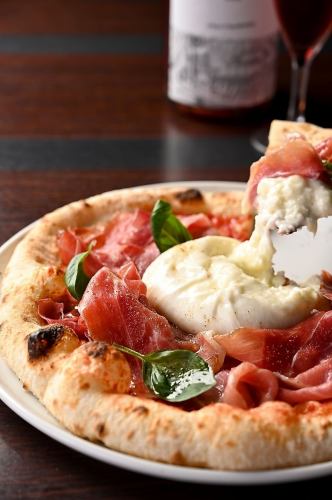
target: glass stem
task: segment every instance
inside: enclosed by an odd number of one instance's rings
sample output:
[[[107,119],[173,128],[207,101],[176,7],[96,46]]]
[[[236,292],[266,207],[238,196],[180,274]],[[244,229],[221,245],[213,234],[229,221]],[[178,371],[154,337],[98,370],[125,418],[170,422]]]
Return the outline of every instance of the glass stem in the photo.
[[[308,85],[311,63],[311,59],[296,60],[298,59],[292,57],[292,68],[291,87],[290,98],[287,116],[288,120],[301,122],[305,122],[305,115]]]

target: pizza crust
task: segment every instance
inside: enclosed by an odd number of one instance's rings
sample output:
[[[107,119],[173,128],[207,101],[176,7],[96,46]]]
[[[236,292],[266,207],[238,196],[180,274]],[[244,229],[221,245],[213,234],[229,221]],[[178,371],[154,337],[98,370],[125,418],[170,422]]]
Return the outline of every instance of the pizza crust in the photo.
[[[207,193],[204,197],[179,195],[183,190],[173,189],[169,190],[152,188],[115,191],[70,204],[44,217],[16,248],[3,278],[0,314],[0,352],[27,389],[31,391],[62,424],[75,434],[123,452],[153,460],[176,464],[227,470],[256,470],[307,464],[332,459],[332,404],[308,403],[294,408],[283,402],[271,402],[251,410],[241,410],[221,403],[213,404],[196,411],[187,412],[169,404],[129,395],[130,368],[124,356],[109,345],[101,342],[82,343],[70,329],[64,327],[45,355],[28,359],[27,336],[40,328],[44,331],[51,326],[42,326],[36,310],[36,302],[59,285],[57,278],[58,258],[56,244],[56,236],[59,229],[71,226],[85,226],[110,218],[112,212],[136,207],[151,208],[156,200],[161,197],[171,202],[177,211],[190,213],[200,210],[215,213],[240,214],[242,193]]]
[[[324,140],[332,136],[332,129],[323,128],[306,122],[296,122],[288,121],[274,120],[271,124],[269,134],[269,141],[268,152],[283,145],[289,138],[291,136],[295,134],[299,134],[305,138],[310,143],[315,146]]]

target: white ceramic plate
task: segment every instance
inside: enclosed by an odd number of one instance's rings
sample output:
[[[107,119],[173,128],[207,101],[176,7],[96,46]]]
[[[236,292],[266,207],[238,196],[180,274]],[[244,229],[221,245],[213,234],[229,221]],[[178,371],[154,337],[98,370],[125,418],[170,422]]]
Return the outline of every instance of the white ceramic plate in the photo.
[[[237,472],[219,471],[164,464],[130,456],[119,452],[114,451],[75,436],[63,428],[30,393],[26,392],[13,372],[9,369],[4,361],[0,359],[0,399],[17,414],[33,426],[57,441],[73,449],[103,462],[130,470],[162,478],[199,483],[218,484],[261,484],[308,479],[317,477],[332,473],[332,462],[300,467],[269,471],[251,472]],[[180,186],[195,187],[202,190],[226,191],[235,190],[243,190],[245,185],[241,183],[229,182],[203,182],[166,183],[162,186]],[[8,240],[0,249],[0,272],[2,273],[17,243],[22,239],[32,226],[30,225]]]

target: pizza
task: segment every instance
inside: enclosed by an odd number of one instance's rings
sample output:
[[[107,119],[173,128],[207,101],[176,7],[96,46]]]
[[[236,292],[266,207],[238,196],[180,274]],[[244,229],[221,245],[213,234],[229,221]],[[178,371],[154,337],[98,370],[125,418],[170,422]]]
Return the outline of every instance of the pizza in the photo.
[[[300,286],[273,270],[271,232],[289,233],[322,217],[332,215],[331,165],[332,155],[332,132],[306,124],[274,122],[271,127],[269,148],[266,155],[252,165],[246,192],[214,193],[182,188],[135,188],[109,192],[70,204],[44,216],[16,248],[3,277],[0,312],[0,350],[3,357],[28,390],[72,433],[110,448],[155,461],[224,470],[258,470],[309,464],[332,459],[332,277],[326,273],[311,282]]]

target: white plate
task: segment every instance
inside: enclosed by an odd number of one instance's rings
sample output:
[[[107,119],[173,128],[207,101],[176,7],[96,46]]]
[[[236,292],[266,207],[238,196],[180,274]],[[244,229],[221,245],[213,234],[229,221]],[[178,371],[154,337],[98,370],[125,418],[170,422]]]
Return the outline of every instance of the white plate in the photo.
[[[130,470],[162,478],[199,483],[218,484],[261,484],[308,479],[317,477],[332,473],[332,462],[300,467],[269,471],[251,472],[236,472],[220,471],[169,465],[138,458],[114,451],[75,436],[62,427],[30,393],[26,392],[13,372],[9,369],[4,361],[0,359],[0,399],[17,414],[33,426],[57,441],[73,449],[103,462]],[[243,190],[245,185],[241,183],[229,182],[205,182],[189,182],[160,184],[152,186],[180,186],[195,187],[202,190],[226,191],[235,190]],[[17,243],[22,239],[32,226],[30,225],[8,240],[0,249],[0,272],[2,273]]]

